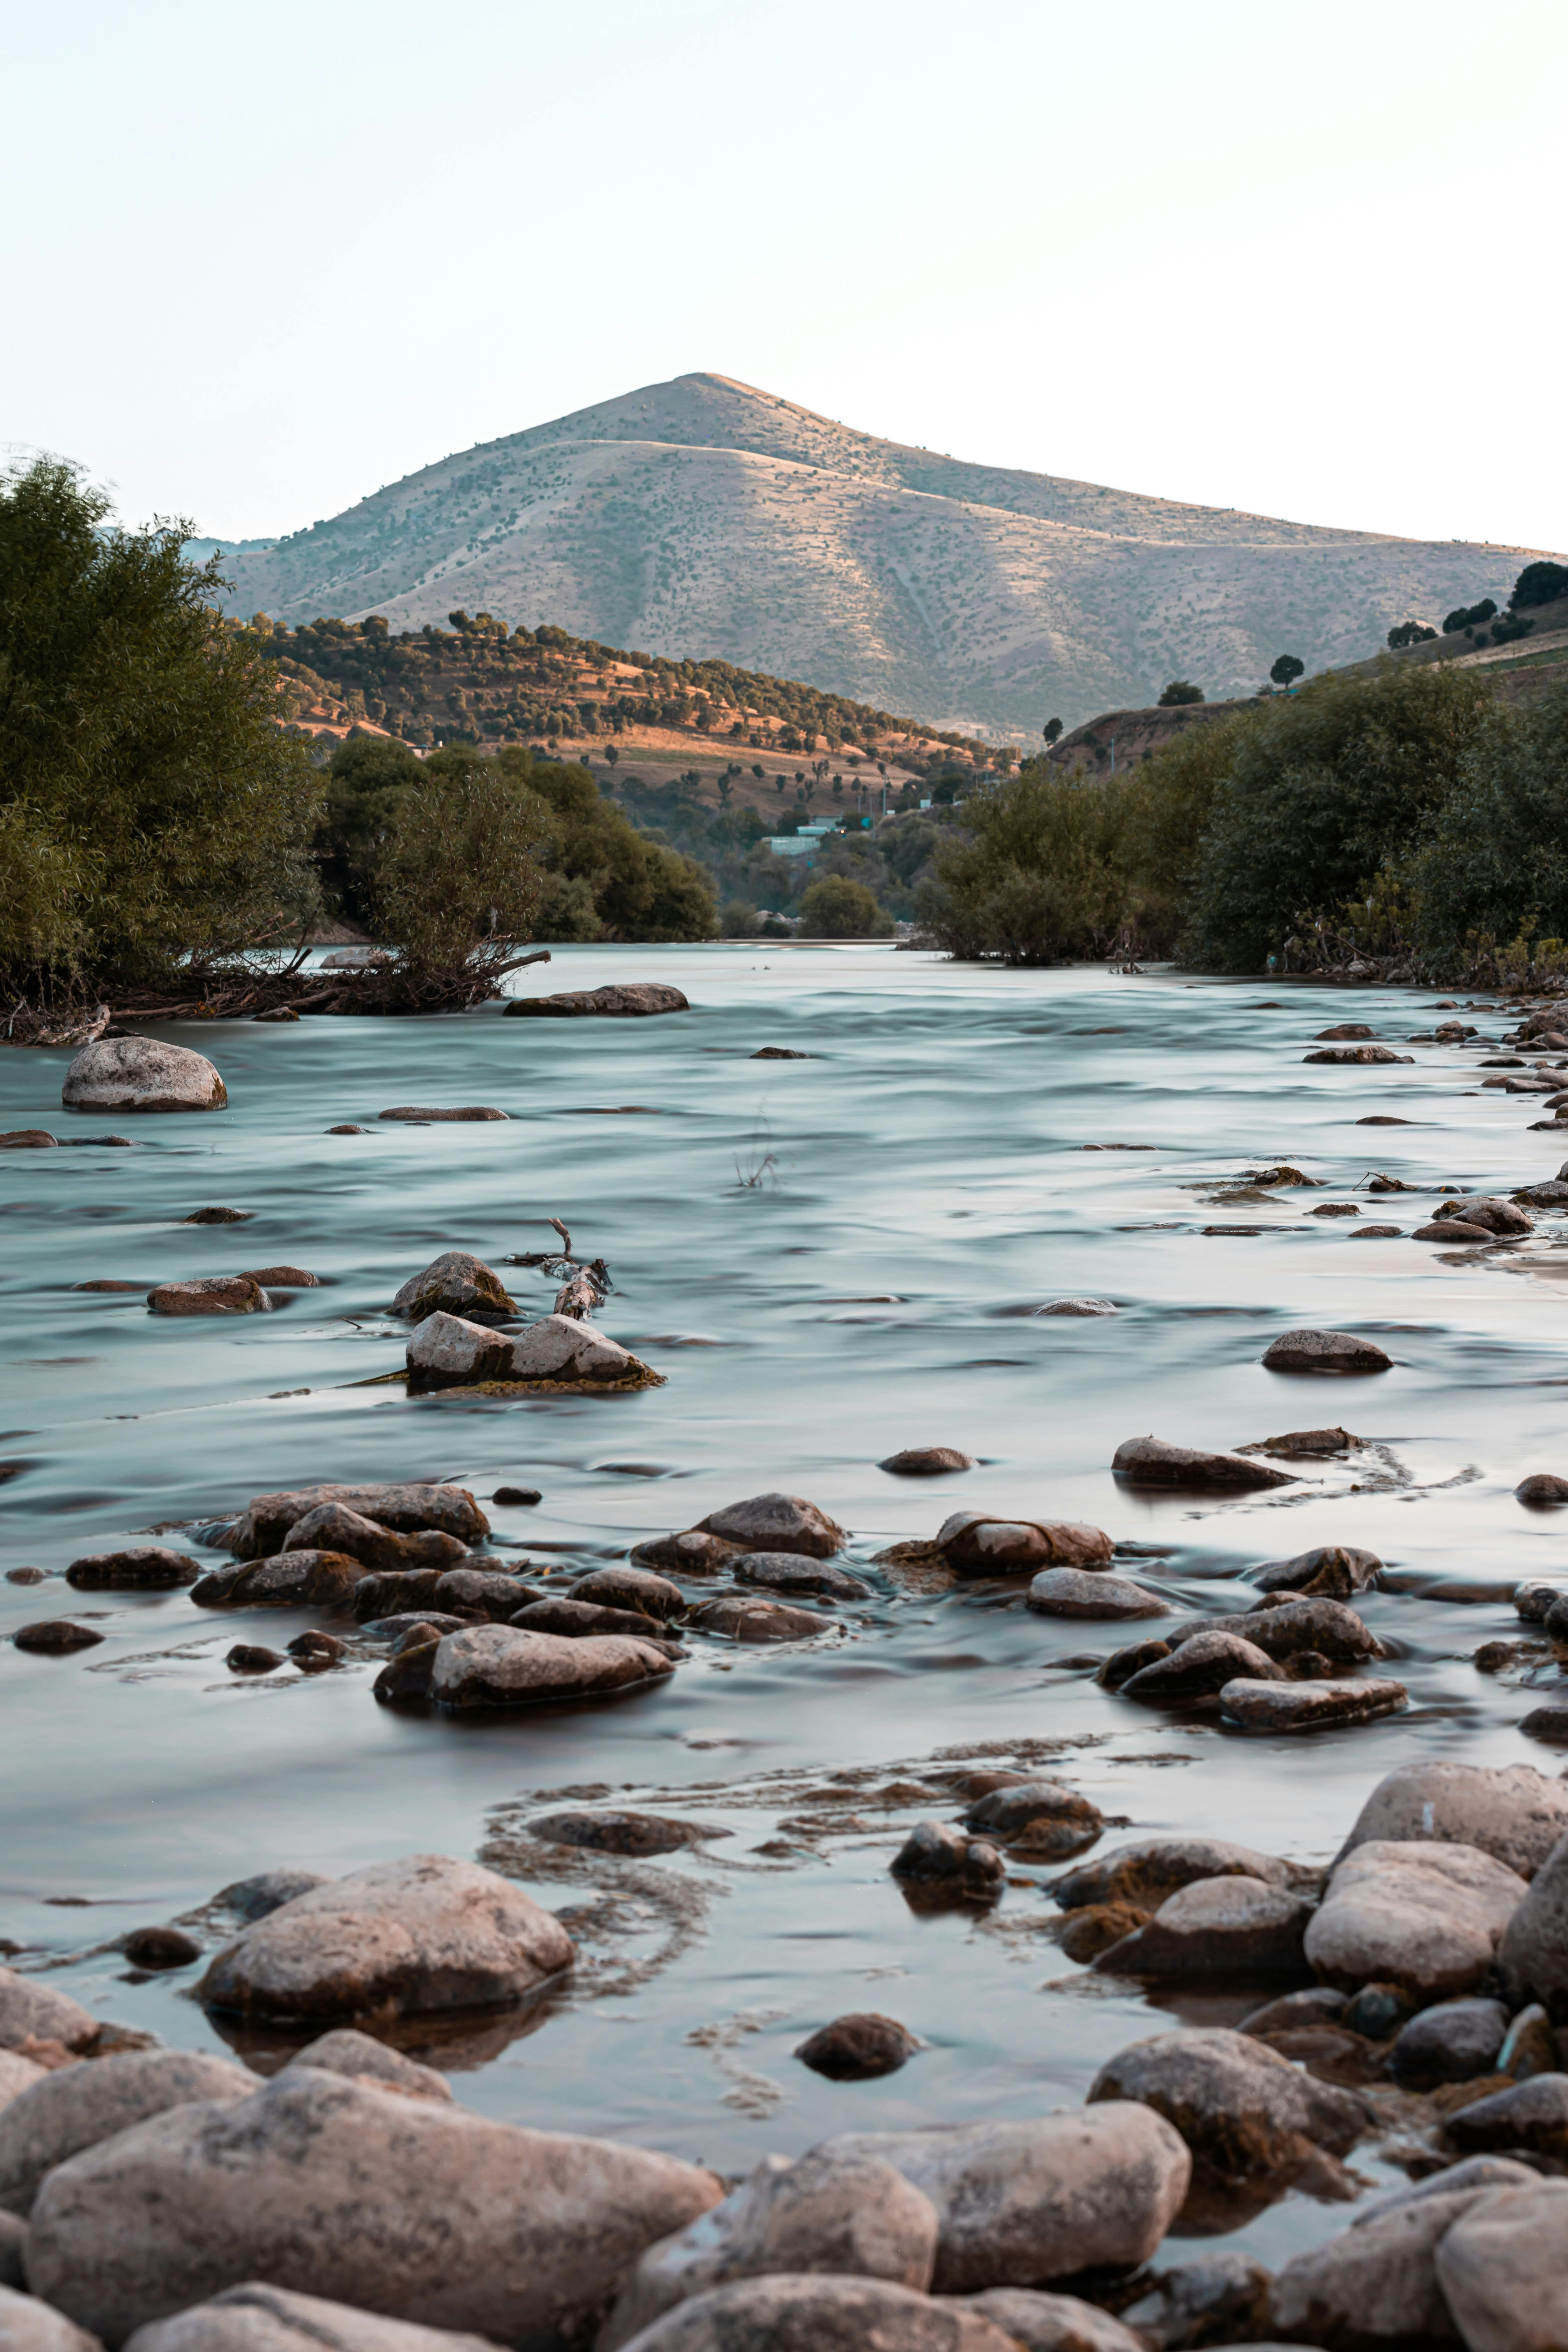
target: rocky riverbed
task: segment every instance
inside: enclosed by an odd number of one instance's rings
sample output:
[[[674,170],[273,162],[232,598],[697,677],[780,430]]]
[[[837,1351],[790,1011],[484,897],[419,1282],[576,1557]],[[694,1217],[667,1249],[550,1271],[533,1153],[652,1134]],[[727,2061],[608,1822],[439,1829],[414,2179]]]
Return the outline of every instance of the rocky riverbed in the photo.
[[[1213,2343],[1561,2347],[1568,2154],[1568,1863],[1551,1859],[1567,1822],[1568,1454],[1557,1283],[1568,1270],[1556,1013],[1391,992],[959,971],[901,953],[565,950],[568,985],[660,980],[690,1002],[659,1022],[183,1024],[159,1034],[216,1066],[227,1107],[153,1111],[59,1100],[71,1048],[0,1055],[7,1375],[0,1604],[9,1820],[0,1916],[0,2336],[65,2350],[72,2326],[151,2352],[338,2342],[351,2352],[418,2352],[390,2319],[529,2347],[1166,2347]]]

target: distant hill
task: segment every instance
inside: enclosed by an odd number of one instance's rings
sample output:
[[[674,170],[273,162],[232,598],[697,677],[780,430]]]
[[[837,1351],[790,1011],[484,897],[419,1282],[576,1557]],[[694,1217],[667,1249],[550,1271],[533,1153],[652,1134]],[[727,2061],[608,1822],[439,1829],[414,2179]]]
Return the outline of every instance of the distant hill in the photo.
[[[1112,705],[1148,705],[1172,676],[1194,677],[1213,697],[1251,693],[1285,649],[1315,670],[1365,656],[1393,624],[1489,596],[1500,601],[1532,549],[1423,541],[1299,524],[969,462],[877,438],[723,376],[685,375],[451,457],[281,541],[224,546],[235,613],[289,621],[384,614],[394,632],[441,621],[454,606],[679,659],[715,657],[956,730],[1026,741],[1052,714],[1071,725]]]

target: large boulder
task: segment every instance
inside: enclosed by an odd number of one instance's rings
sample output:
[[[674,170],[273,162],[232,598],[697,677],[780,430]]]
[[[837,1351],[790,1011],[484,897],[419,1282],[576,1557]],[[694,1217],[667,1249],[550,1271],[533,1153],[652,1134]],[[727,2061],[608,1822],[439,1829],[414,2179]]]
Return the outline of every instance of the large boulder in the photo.
[[[1390,2352],[1460,2343],[1436,2270],[1438,2250],[1447,2234],[1479,2199],[1498,2193],[1471,2189],[1412,2200],[1345,2231],[1287,2263],[1274,2281],[1270,2301],[1271,2325],[1297,2343],[1319,2344],[1332,2352],[1352,2345],[1363,2352],[1385,2345]],[[1475,2338],[1465,2337],[1472,2352],[1479,2352]]]
[[[225,1108],[228,1098],[224,1081],[213,1064],[198,1053],[142,1035],[115,1039],[100,1039],[84,1046],[70,1064],[62,1087],[62,1104],[67,1108],[105,1111],[159,1112],[206,1111]]]
[[[598,2338],[595,2352],[612,2352],[679,2303],[739,2279],[781,2273],[801,2274],[841,2273],[888,2281],[921,2294],[929,2289],[935,2267],[939,2224],[932,2202],[891,2166],[876,2158],[834,2158],[813,2151],[793,2165],[779,2158],[766,2158],[730,2196],[680,2231],[643,2253]]]
[[[508,1336],[441,1309],[424,1317],[406,1345],[405,1362],[411,1391],[424,1391],[510,1379],[511,1375],[512,1342]]]
[[[1501,1972],[1517,2002],[1534,2000],[1543,2004],[1558,2022],[1568,2022],[1568,1832],[1553,1844],[1508,1924],[1500,1955]],[[1563,1784],[1548,1783],[1554,1790]]]
[[[1442,2237],[1436,2251],[1436,2277],[1448,2310],[1469,2352],[1554,2352],[1568,2342],[1568,2180],[1554,2179],[1526,2186],[1495,2189],[1470,2203]]]
[[[0,2284],[0,2345],[5,2352],[103,2352],[97,2337],[74,2325],[62,2313],[27,2294]]]
[[[1055,1883],[1052,1895],[1065,1909],[1112,1903],[1153,1911],[1178,1890],[1198,1881],[1231,1876],[1258,1880],[1275,1888],[1288,1885],[1290,1875],[1289,1866],[1280,1859],[1228,1841],[1196,1837],[1155,1836],[1134,1841],[1080,1865]]]
[[[1101,1530],[1081,1523],[1016,1519],[968,1509],[952,1515],[940,1528],[936,1540],[950,1567],[960,1574],[985,1575],[1056,1567],[1084,1569],[1108,1564],[1114,1553],[1110,1538]]]
[[[516,1311],[514,1303],[495,1271],[471,1253],[454,1250],[442,1253],[426,1267],[405,1282],[392,1300],[391,1312],[416,1323],[438,1312],[461,1318],[477,1307],[510,1315]]]
[[[523,1999],[548,1977],[572,1965],[575,1949],[564,1928],[511,1882],[473,1864],[437,1855],[416,1855],[376,1865],[310,1889],[252,1925],[212,1961],[195,1990],[207,2007],[279,2021],[386,2017],[510,2004]]]
[[[81,2051],[95,2042],[100,2030],[100,2021],[70,1996],[38,1979],[0,1966],[0,2049],[17,2050],[33,2041],[58,2041],[72,2051]]]
[[[1314,2080],[1269,2047],[1237,2031],[1213,2029],[1158,2034],[1131,2045],[1102,2066],[1088,2094],[1089,2103],[1141,2101],[1166,2119],[1213,2177],[1240,2181],[1296,2165],[1313,2146],[1341,2156],[1368,2129],[1374,2118],[1368,2104],[1353,2092]]]
[[[824,1559],[841,1549],[847,1539],[847,1532],[815,1505],[801,1497],[775,1492],[753,1496],[714,1511],[699,1522],[692,1532],[718,1537],[744,1551],[792,1552]]]
[[[994,2286],[1043,2284],[1090,2268],[1131,2269],[1152,2255],[1184,2200],[1192,2173],[1188,2151],[1179,2134],[1146,2105],[1119,2102],[1039,2117],[843,2135],[822,2144],[824,2155],[878,2158],[888,2162],[927,2196],[937,2209],[940,2226],[934,2292],[960,2295]]]
[[[241,1560],[268,1557],[281,1551],[291,1530],[313,1509],[327,1503],[339,1503],[385,1528],[403,1533],[428,1530],[447,1533],[468,1546],[489,1535],[490,1523],[469,1490],[447,1484],[407,1483],[374,1486],[323,1485],[254,1496],[228,1532],[227,1546]]]
[[[47,2073],[0,2110],[0,2207],[26,2218],[43,2178],[56,2165],[151,2116],[192,2101],[230,2102],[251,2095],[258,2086],[256,2075],[212,2053],[156,2050],[114,2053],[92,2063],[63,2066]]]
[[[24,2092],[47,2075],[48,2070],[19,2051],[0,2048],[0,2112],[4,2110]]]
[[[543,1379],[599,1383],[647,1374],[648,1368],[620,1344],[576,1318],[552,1314],[540,1318],[510,1340],[510,1369],[503,1377],[515,1381]]]
[[[605,2141],[523,2129],[313,2069],[289,2070],[236,2105],[183,2105],[62,2163],[47,2179],[33,2209],[27,2262],[33,2290],[116,2346],[134,2329],[235,2285],[258,2280],[427,2326],[476,2332],[508,2345],[583,2337],[646,2246],[684,2226],[723,2193],[712,2174],[670,2158]]]
[[[1226,1452],[1209,1452],[1186,1448],[1149,1435],[1124,1442],[1117,1450],[1112,1462],[1113,1475],[1129,1484],[1144,1486],[1257,1489],[1294,1483],[1297,1474],[1283,1473],[1256,1459]]]
[[[822,2278],[786,2273],[734,2282],[686,2302],[627,2340],[627,2352],[1017,2352],[1016,2340],[971,2306],[920,2295],[890,2283],[858,2278]]]
[[[1324,1899],[1305,1933],[1305,1955],[1321,1980],[1352,1991],[1371,1981],[1394,1983],[1426,2002],[1475,1990],[1491,1968],[1510,1920],[1529,1890],[1519,1875],[1475,1846],[1430,1841],[1372,1841],[1359,1846],[1334,1867]]]
[[[552,1700],[597,1696],[661,1679],[673,1672],[673,1661],[663,1648],[625,1635],[601,1635],[573,1639],[505,1624],[485,1624],[442,1636],[433,1665],[431,1697],[452,1709],[510,1707]]]
[[[562,992],[542,996],[513,999],[503,1009],[509,1016],[577,1017],[644,1017],[689,1009],[688,999],[679,989],[663,982],[607,984],[594,990]]]
[[[136,2330],[125,2352],[496,2352],[485,2338],[422,2326],[255,2281],[229,2289],[171,2318],[154,2321]]]
[[[1152,1918],[1100,1953],[1092,1964],[1099,1971],[1161,1979],[1229,1975],[1300,1974],[1302,1968],[1302,1940],[1311,1906],[1290,1892],[1247,1878],[1228,1875],[1194,1883],[1167,1898]]]
[[[1525,1879],[1532,1879],[1568,1829],[1568,1783],[1524,1764],[1490,1768],[1447,1761],[1427,1761],[1401,1766],[1384,1777],[1367,1798],[1337,1859],[1342,1860],[1359,1846],[1373,1841],[1453,1843],[1480,1849]]]

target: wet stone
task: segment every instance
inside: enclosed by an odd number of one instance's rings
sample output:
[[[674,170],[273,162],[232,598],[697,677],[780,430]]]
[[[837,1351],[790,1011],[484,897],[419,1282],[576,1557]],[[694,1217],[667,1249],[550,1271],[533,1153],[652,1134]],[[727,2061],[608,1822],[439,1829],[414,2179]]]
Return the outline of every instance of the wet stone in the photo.
[[[1355,1847],[1332,1870],[1326,1893],[1306,1932],[1306,1955],[1319,1979],[1351,1991],[1373,1980],[1398,1985],[1410,1994],[1431,2000],[1476,1991],[1491,1969],[1506,1930],[1529,1891],[1521,1878],[1477,1847],[1428,1841],[1372,1841]]]
[[[1390,2071],[1403,2087],[1424,2091],[1444,2083],[1467,2081],[1494,2072],[1509,2027],[1509,2011],[1500,2000],[1472,1997],[1436,2004],[1417,2012],[1400,2031],[1390,2056]]]
[[[265,1286],[283,1289],[311,1288],[321,1286],[318,1277],[305,1269],[286,1265],[245,1270],[244,1277]]]
[[[195,1212],[181,1222],[190,1225],[217,1225],[250,1221],[256,1213],[222,1206],[210,1206]]]
[[[801,1497],[775,1492],[754,1496],[711,1513],[699,1523],[695,1532],[718,1537],[748,1551],[787,1551],[824,1559],[841,1549],[847,1538],[847,1532],[815,1505]]]
[[[1003,1844],[1023,1854],[1051,1857],[1070,1854],[1094,1841],[1103,1830],[1103,1815],[1090,1801],[1056,1782],[1027,1781],[983,1795],[968,1808],[964,1827],[971,1832]]]
[[[1170,1604],[1144,1587],[1113,1574],[1060,1568],[1045,1570],[1033,1579],[1026,1598],[1026,1607],[1043,1615],[1111,1622],[1169,1614]]]
[[[533,1817],[527,1824],[531,1835],[555,1843],[633,1857],[644,1857],[683,1850],[732,1833],[723,1828],[626,1811],[567,1811]]]
[[[1210,2029],[1155,2035],[1132,2044],[1102,2066],[1088,2095],[1089,2101],[1135,2099],[1146,2103],[1173,2125],[1196,2157],[1222,2179],[1232,2180],[1291,2168],[1300,2162],[1305,2144],[1343,2156],[1374,2119],[1367,2103],[1353,2092],[1315,2081],[1263,2043],[1231,2030]]]
[[[1444,2128],[1450,2144],[1465,2152],[1526,2150],[1542,2156],[1568,2160],[1568,2074],[1547,2072],[1482,2097],[1447,2117]]]
[[[1384,1568],[1378,1555],[1354,1547],[1320,1546],[1285,1560],[1268,1563],[1256,1572],[1252,1580],[1259,1591],[1266,1592],[1283,1591],[1301,1592],[1310,1587],[1328,1597],[1343,1599],[1374,1587]]]
[[[200,1572],[197,1561],[163,1547],[149,1546],[84,1556],[72,1562],[66,1571],[66,1581],[76,1590],[139,1589],[170,1589],[193,1583]]]
[[[251,1644],[235,1644],[226,1654],[225,1664],[230,1672],[237,1674],[267,1674],[287,1663],[284,1654],[263,1646]]]
[[[508,1622],[518,1610],[538,1596],[540,1589],[513,1573],[459,1566],[444,1571],[437,1581],[434,1597],[438,1611],[444,1613],[480,1617],[494,1622]]]
[[[1239,1677],[1224,1685],[1218,1696],[1222,1714],[1230,1721],[1250,1729],[1295,1733],[1363,1722],[1403,1709],[1409,1702],[1405,1685],[1387,1678],[1338,1679],[1265,1683],[1250,1677]]]
[[[974,1458],[955,1449],[944,1445],[907,1449],[886,1457],[877,1465],[885,1472],[899,1476],[928,1476],[955,1474],[979,1466]]]
[[[1449,1843],[1479,1849],[1524,1878],[1532,1878],[1568,1828],[1568,1784],[1526,1765],[1487,1768],[1443,1760],[1405,1765],[1385,1775],[1366,1799],[1343,1846],[1340,1859],[1370,1841]]]
[[[875,2078],[899,2070],[921,2046],[916,2037],[898,2021],[879,2013],[849,2013],[817,2030],[795,2049],[794,2055],[813,2071],[833,2081],[849,2081]]]
[[[737,1581],[784,1593],[818,1596],[837,1601],[870,1599],[872,1590],[861,1580],[829,1563],[786,1552],[752,1552],[737,1554],[731,1564]]]
[[[970,1838],[941,1822],[927,1821],[917,1823],[889,1866],[893,1876],[910,1885],[948,1889],[965,1895],[994,1895],[1005,1874],[1005,1864],[994,1846],[985,1841]]]
[[[135,1967],[149,1969],[165,1969],[184,1966],[202,1958],[202,1947],[184,1930],[165,1926],[153,1926],[132,1930],[122,1939],[121,1949]]]
[[[1271,2274],[1262,2263],[1237,2251],[1218,2251],[1163,2270],[1152,2292],[1130,2305],[1123,2315],[1128,2327],[1142,2330],[1160,2352],[1186,2352],[1186,2347],[1252,2339],[1260,2345],[1268,2331]]]
[[[1367,1373],[1392,1370],[1392,1359],[1373,1341],[1350,1333],[1301,1328],[1287,1332],[1270,1345],[1261,1360],[1265,1368],[1276,1371],[1307,1373]]]
[[[222,1276],[163,1284],[147,1292],[147,1305],[153,1315],[176,1318],[259,1313],[270,1311],[264,1287],[246,1276]]]
[[[574,1580],[568,1590],[571,1599],[667,1621],[683,1614],[687,1604],[679,1588],[663,1576],[629,1567],[613,1566],[592,1570]]]
[[[1292,1483],[1294,1475],[1276,1470],[1253,1458],[1231,1453],[1197,1451],[1150,1436],[1125,1441],[1117,1450],[1111,1465],[1114,1475],[1131,1485],[1159,1487],[1264,1488]]]
[[[1514,1488],[1516,1499],[1527,1505],[1553,1506],[1568,1503],[1568,1479],[1553,1474],[1539,1473],[1527,1475]]]
[[[1109,1564],[1114,1551],[1110,1537],[1099,1528],[1077,1522],[1006,1518],[972,1509],[952,1515],[942,1526],[935,1540],[950,1567],[961,1575],[1004,1574],[1053,1567],[1091,1569]]]
[[[639,1687],[668,1676],[674,1669],[666,1646],[616,1635],[566,1639],[506,1625],[486,1624],[445,1636],[437,1645],[432,1670],[431,1696],[440,1705],[457,1710],[512,1707],[558,1699],[596,1697]]]
[[[47,1571],[35,1566],[23,1566],[5,1571],[5,1581],[19,1586],[30,1586],[47,1580]]]
[[[1124,1902],[1152,1912],[1177,1891],[1198,1881],[1226,1876],[1245,1877],[1281,1888],[1289,1884],[1290,1873],[1284,1861],[1239,1844],[1218,1839],[1156,1836],[1138,1840],[1079,1865],[1055,1883],[1053,1898],[1064,1907]]]
[[[1242,1676],[1266,1683],[1279,1678],[1279,1669],[1262,1649],[1238,1634],[1217,1630],[1201,1633],[1172,1650],[1169,1655],[1143,1667],[1121,1685],[1121,1696],[1157,1703],[1178,1703],[1218,1696],[1224,1685]]]
[[[747,1645],[812,1638],[830,1630],[833,1621],[820,1614],[778,1602],[739,1595],[725,1595],[701,1604],[691,1612],[690,1623],[701,1631]]]
[[[288,1654],[302,1671],[320,1671],[340,1664],[347,1652],[347,1644],[342,1638],[319,1629],[310,1629],[294,1637],[286,1645]]]
[[[39,1621],[18,1628],[12,1638],[16,1648],[23,1651],[48,1654],[63,1654],[101,1643],[105,1637],[100,1632],[68,1620]]]
[[[213,1898],[215,1904],[227,1908],[243,1921],[251,1922],[264,1917],[295,1897],[329,1883],[321,1874],[299,1869],[277,1868],[227,1885]]]
[[[1559,2061],[1556,2042],[1548,2011],[1539,2002],[1530,2004],[1512,2019],[1496,2059],[1496,2071],[1521,2081],[1558,2070]]]
[[[481,1260],[467,1252],[447,1251],[403,1285],[392,1301],[391,1312],[410,1321],[420,1322],[437,1313],[461,1318],[477,1307],[510,1315],[516,1313],[515,1303],[494,1271]]]
[[[1067,1958],[1084,1966],[1146,1923],[1150,1914],[1131,1905],[1118,1903],[1090,1904],[1070,1911],[1063,1921],[1057,1941]]]
[[[495,1504],[504,1507],[527,1507],[536,1505],[542,1499],[541,1492],[537,1488],[510,1486],[497,1487],[491,1499]]]
[[[1101,1971],[1162,1979],[1221,1976],[1299,1975],[1304,1970],[1302,1938],[1311,1906],[1292,1893],[1244,1877],[1227,1876],[1195,1882],[1168,1897],[1150,1921],[1102,1953],[1095,1964]]]
[[[1096,1679],[1104,1688],[1119,1690],[1142,1668],[1172,1654],[1172,1643],[1159,1639],[1152,1639],[1127,1646],[1114,1653],[1099,1665]]]
[[[1237,2030],[1255,2037],[1289,2032],[1311,2026],[1342,2023],[1348,2003],[1346,1994],[1331,1988],[1317,1986],[1283,1995],[1253,2011],[1241,2020]]]

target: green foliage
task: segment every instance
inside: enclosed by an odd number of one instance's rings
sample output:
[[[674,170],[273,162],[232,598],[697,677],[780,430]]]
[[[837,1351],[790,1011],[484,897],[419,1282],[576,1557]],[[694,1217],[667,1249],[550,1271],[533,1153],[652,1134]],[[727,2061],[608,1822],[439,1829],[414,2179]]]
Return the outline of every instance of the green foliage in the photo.
[[[1047,746],[1053,746],[1060,737],[1063,731],[1063,722],[1059,717],[1053,717],[1046,722],[1042,731],[1044,740]]]
[[[1415,644],[1435,640],[1438,633],[1429,626],[1414,620],[1407,620],[1388,630],[1386,642],[1390,650],[1399,650]]]
[[[1516,611],[1546,604],[1568,594],[1568,565],[1543,560],[1532,562],[1524,568],[1515,584],[1509,600],[1510,609]]]
[[[277,683],[259,636],[222,625],[212,606],[222,586],[216,572],[182,559],[189,525],[176,521],[134,531],[110,528],[112,503],[69,465],[46,458],[0,476],[0,860],[6,882],[0,908],[0,975],[14,992],[48,993],[75,986],[187,982],[246,947],[284,936],[314,904],[315,882],[306,856],[321,788],[304,748],[276,727]]]
[[[1445,616],[1441,629],[1444,635],[1455,634],[1472,629],[1491,620],[1498,612],[1498,607],[1494,600],[1487,597],[1469,608],[1457,608]]]
[[[734,898],[725,902],[721,919],[721,929],[725,938],[748,938],[755,935],[759,928],[759,912],[754,905],[743,899]]]
[[[1282,654],[1274,661],[1269,673],[1270,679],[1278,688],[1288,688],[1305,673],[1305,665],[1301,659],[1290,654]]]
[[[826,875],[812,882],[803,893],[800,904],[801,931],[809,937],[841,938],[884,935],[893,930],[893,919],[881,910],[872,891],[867,886],[840,875]]]
[[[424,773],[422,763],[404,743],[389,738],[359,737],[345,740],[334,751],[328,772],[324,809],[315,835],[314,849],[322,884],[331,904],[356,924],[366,928],[375,918],[374,874],[405,793],[418,786]]]
[[[1206,699],[1204,690],[1196,685],[1185,679],[1175,679],[1167,684],[1158,698],[1158,707],[1167,707],[1201,704]]]
[[[1523,706],[1496,702],[1480,716],[1472,739],[1459,759],[1454,782],[1419,842],[1394,864],[1394,876],[1410,907],[1413,941],[1420,953],[1450,967],[1468,945],[1485,940],[1504,942],[1538,934],[1568,935],[1568,687]]]
[[[695,940],[714,936],[716,925],[713,888],[706,871],[694,860],[639,832],[616,805],[604,798],[587,771],[575,764],[537,761],[526,750],[506,749],[489,765],[527,781],[548,804],[552,817],[551,869],[563,877],[588,881],[604,938],[652,942]]]
[[[400,796],[375,862],[374,889],[379,929],[399,952],[399,971],[414,1003],[447,999],[455,992],[484,996],[514,952],[514,942],[529,939],[542,890],[541,865],[551,838],[550,812],[522,776],[500,773],[500,763],[472,752],[448,751],[424,763],[418,782]]]
[[[994,958],[1015,965],[1045,965],[1068,957],[1106,953],[1114,942],[1173,928],[1135,871],[1141,791],[1131,779],[1082,784],[1042,761],[1026,761],[1017,775],[964,803],[957,835],[937,851],[934,875],[916,895],[920,919],[937,941],[960,958]],[[1205,728],[1203,738],[1222,730]]]

